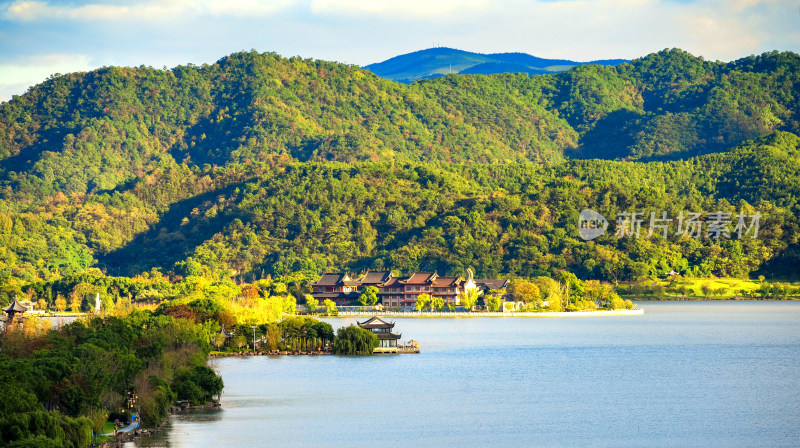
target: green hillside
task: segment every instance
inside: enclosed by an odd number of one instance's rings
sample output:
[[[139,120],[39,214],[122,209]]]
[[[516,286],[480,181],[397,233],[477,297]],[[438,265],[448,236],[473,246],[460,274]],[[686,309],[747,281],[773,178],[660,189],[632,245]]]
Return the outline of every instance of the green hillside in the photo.
[[[798,244],[798,55],[774,52],[729,63],[708,62],[678,50],[668,50],[617,67],[583,66],[558,74],[531,77],[523,74],[448,76],[407,85],[387,81],[356,67],[268,54],[238,53],[207,66],[183,66],[168,70],[113,67],[55,77],[0,106],[0,283],[7,293],[25,282],[52,279],[97,267],[112,274],[130,275],[156,268],[165,273],[251,280],[270,274],[390,267],[401,270],[436,269],[441,273],[461,273],[470,266],[480,275],[540,275],[567,269],[581,277],[624,281],[674,269],[694,275],[748,276],[755,275],[796,276],[800,255]],[[577,236],[577,214],[588,207],[612,219],[624,211],[678,214],[683,210],[764,215],[758,239],[661,237],[618,239],[610,234],[587,243]]]

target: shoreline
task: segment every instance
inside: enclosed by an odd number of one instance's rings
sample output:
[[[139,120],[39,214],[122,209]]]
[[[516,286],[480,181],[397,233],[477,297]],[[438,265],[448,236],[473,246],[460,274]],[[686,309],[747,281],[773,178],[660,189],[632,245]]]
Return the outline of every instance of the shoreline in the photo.
[[[510,312],[506,313],[500,312],[491,313],[473,312],[407,312],[383,311],[356,311],[340,312],[335,316],[319,316],[324,318],[349,317],[364,317],[379,316],[409,318],[478,318],[482,317],[501,318],[512,318],[516,317],[535,318],[578,317],[625,316],[644,315],[644,309],[634,309],[630,310],[602,310],[586,311],[564,312]]]
[[[657,298],[653,297],[645,298],[634,298],[622,297],[627,299],[634,300],[638,302],[658,302],[671,301],[702,302],[739,301],[747,301],[760,302],[764,301],[771,302],[787,302],[800,300],[800,297],[774,298],[755,298],[736,296],[734,297],[723,297],[717,298],[711,297],[707,298],[697,297],[688,298],[678,297]]]

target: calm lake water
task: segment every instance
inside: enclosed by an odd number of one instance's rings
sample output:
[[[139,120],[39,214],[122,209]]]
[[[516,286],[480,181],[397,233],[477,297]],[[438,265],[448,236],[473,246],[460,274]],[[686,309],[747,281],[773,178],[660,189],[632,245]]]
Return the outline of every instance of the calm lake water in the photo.
[[[396,327],[406,339],[420,340],[423,353],[378,357],[276,357],[224,358],[212,362],[225,381],[221,410],[196,412],[171,417],[168,430],[134,445],[141,447],[264,447],[481,447],[488,446],[561,447],[800,447],[800,302],[644,302],[644,316],[544,318],[397,319]],[[334,328],[353,323],[355,319],[329,319]]]

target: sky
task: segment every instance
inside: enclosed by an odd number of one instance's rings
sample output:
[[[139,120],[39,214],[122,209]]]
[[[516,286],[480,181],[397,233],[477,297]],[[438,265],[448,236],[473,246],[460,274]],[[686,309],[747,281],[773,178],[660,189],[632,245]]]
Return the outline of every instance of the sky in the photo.
[[[679,48],[710,60],[728,61],[773,50],[800,52],[800,0],[355,0],[0,0],[0,101],[7,101],[53,74],[90,70],[108,65],[167,67],[188,64],[213,63],[229,53],[252,50],[363,65],[434,46],[443,46],[484,53],[523,52],[540,57],[582,61],[617,58],[632,59],[667,48]]]

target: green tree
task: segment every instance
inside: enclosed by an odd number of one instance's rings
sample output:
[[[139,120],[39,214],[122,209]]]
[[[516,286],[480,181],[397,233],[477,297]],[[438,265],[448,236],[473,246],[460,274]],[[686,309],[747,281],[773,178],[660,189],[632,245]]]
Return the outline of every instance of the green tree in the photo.
[[[235,336],[234,336],[232,340],[232,344],[238,349],[241,349],[248,344],[247,338],[244,335],[240,334]]]
[[[500,296],[492,294],[484,298],[485,303],[488,311],[493,312],[498,312],[502,304],[502,300]]]
[[[612,286],[606,283],[602,283],[596,280],[590,280],[585,283],[585,295],[586,299],[593,301],[597,307],[602,307],[604,302],[608,301],[613,293],[614,294]]]
[[[323,303],[323,305],[326,311],[326,315],[330,316],[338,314],[338,310],[336,305],[333,301],[329,299],[325,299]]]
[[[431,304],[431,296],[428,294],[421,294],[419,295],[418,295],[416,300],[415,307],[418,311],[422,311]]]
[[[465,291],[465,293],[461,296],[460,301],[461,305],[468,311],[472,311],[477,302],[479,297],[477,289],[470,289]]]
[[[316,299],[311,295],[307,295],[305,296],[306,302],[306,308],[307,306],[309,314],[314,314],[314,313],[319,305],[319,301]]]
[[[431,311],[440,311],[444,308],[445,304],[443,298],[436,296],[430,298],[430,305]]]
[[[359,297],[358,301],[364,306],[372,306],[376,304],[378,300],[378,288],[370,285],[364,288]]]
[[[283,309],[284,313],[291,315],[295,314],[297,305],[295,297],[290,295],[283,298]]]
[[[97,442],[98,437],[102,432],[109,415],[108,411],[104,409],[93,409],[88,415],[88,417],[91,422],[93,435],[94,435],[94,441]]]
[[[379,344],[377,336],[372,332],[354,325],[347,327],[343,327],[338,330],[333,342],[333,352],[336,354],[349,355],[370,355]]]

